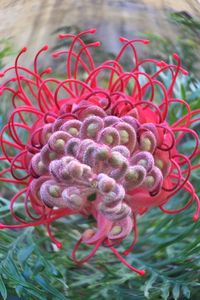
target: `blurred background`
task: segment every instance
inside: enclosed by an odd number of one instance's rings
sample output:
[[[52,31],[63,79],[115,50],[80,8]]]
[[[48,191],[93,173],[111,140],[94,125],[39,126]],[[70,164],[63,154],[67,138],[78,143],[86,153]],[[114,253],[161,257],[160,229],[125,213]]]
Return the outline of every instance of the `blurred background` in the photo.
[[[28,64],[34,52],[47,42],[51,48],[58,44],[56,32],[74,31],[73,32],[92,27],[97,27],[96,39],[102,41],[104,50],[111,53],[115,53],[119,50],[120,44],[118,37],[122,35],[130,38],[146,36],[150,38],[153,44],[149,52],[155,56],[160,55],[166,56],[179,48],[180,54],[185,54],[190,55],[191,47],[195,53],[195,48],[199,46],[200,36],[199,32],[200,28],[199,18],[200,14],[200,1],[196,0],[94,0],[75,1],[71,0],[47,0],[43,1],[37,0],[0,0],[0,18],[1,22],[0,31],[0,39],[5,40],[9,39],[12,43],[12,47],[17,50],[26,45],[29,49],[26,59]],[[191,61],[187,64],[194,64],[193,52],[190,57],[184,57],[184,60]],[[199,63],[196,59],[195,63]]]
[[[157,300],[161,299],[168,300],[200,299],[200,246],[199,223],[192,223],[193,206],[190,210],[174,217],[162,214],[156,209],[152,210],[139,221],[139,228],[140,236],[139,241],[128,261],[148,270],[147,276],[141,278],[125,268],[112,255],[108,249],[101,249],[92,261],[81,268],[77,267],[70,259],[71,250],[79,236],[79,232],[85,228],[84,220],[71,219],[58,221],[55,228],[56,235],[65,243],[62,250],[57,251],[46,236],[43,228],[34,229],[30,228],[23,231],[0,231],[0,299],[16,300],[20,299],[27,300],[67,300],[93,300],[100,299],[119,300],[146,299]],[[173,52],[177,52],[181,57],[183,66],[189,71],[189,76],[178,78],[175,89],[175,96],[188,101],[192,109],[200,108],[200,0],[194,0],[58,0],[0,0],[0,68],[12,64],[17,53],[22,47],[27,46],[29,50],[20,60],[27,66],[31,66],[33,56],[39,48],[48,42],[50,48],[50,52],[68,46],[57,39],[58,33],[75,33],[95,26],[97,30],[94,39],[102,42],[101,50],[94,54],[94,59],[98,64],[106,58],[112,58],[118,51],[120,47],[119,36],[130,38],[140,37],[151,39],[151,44],[138,50],[140,57],[153,57],[170,61]],[[0,183],[0,219],[9,219],[9,193],[16,193],[17,187]],[[54,61],[48,53],[41,62],[42,67],[53,66],[59,76],[63,75],[63,59]],[[9,109],[9,99],[5,98],[0,107],[0,128],[5,123]],[[191,180],[196,183],[197,192],[200,192],[199,182],[200,172],[196,171],[192,176]],[[178,111],[175,106],[170,116],[172,122],[178,118]],[[184,196],[180,194],[173,199],[178,202],[182,197],[185,202]],[[188,142],[186,146],[187,151],[192,151]],[[6,167],[1,163],[0,170]],[[194,129],[199,133],[199,126]],[[20,204],[17,209],[21,209]]]

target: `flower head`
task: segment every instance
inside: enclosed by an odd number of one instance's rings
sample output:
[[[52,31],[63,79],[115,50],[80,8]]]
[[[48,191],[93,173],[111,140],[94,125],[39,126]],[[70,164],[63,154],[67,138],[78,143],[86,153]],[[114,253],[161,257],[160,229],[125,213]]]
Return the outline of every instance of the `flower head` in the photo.
[[[8,161],[9,167],[0,172],[0,181],[5,181],[24,186],[11,200],[10,209],[13,216],[20,224],[7,225],[1,224],[0,228],[20,228],[45,224],[51,239],[60,247],[61,245],[51,233],[50,224],[60,217],[77,214],[87,217],[91,214],[96,221],[96,228],[89,228],[83,233],[72,253],[73,258],[77,263],[82,264],[90,259],[102,244],[107,245],[122,262],[135,272],[143,275],[145,270],[138,270],[128,264],[122,255],[114,247],[134,231],[134,241],[124,254],[126,255],[130,252],[137,240],[137,229],[136,216],[143,214],[152,207],[158,206],[165,213],[179,213],[196,201],[197,205],[194,220],[198,218],[200,203],[193,186],[189,180],[191,171],[200,165],[192,165],[193,158],[199,153],[198,134],[189,127],[199,119],[195,117],[200,110],[191,111],[188,103],[183,100],[173,98],[173,89],[178,73],[188,74],[180,65],[180,59],[177,54],[173,54],[174,65],[152,59],[139,60],[135,44],[148,44],[147,40],[138,39],[130,40],[121,37],[122,47],[115,60],[108,60],[96,67],[88,48],[100,46],[99,42],[85,44],[81,37],[86,34],[93,34],[96,30],[90,29],[77,35],[67,34],[60,35],[60,39],[72,39],[71,45],[68,50],[53,53],[53,57],[66,56],[67,75],[65,80],[49,77],[52,70],[49,68],[40,72],[38,66],[38,57],[49,48],[45,45],[35,56],[33,70],[19,65],[20,56],[28,49],[23,48],[18,55],[13,66],[1,72],[2,81],[0,92],[3,98],[4,93],[9,93],[13,109],[9,116],[8,121],[0,132],[0,143],[2,151],[1,161]],[[191,196],[188,203],[180,209],[170,211],[163,207],[181,188]],[[184,106],[188,113],[173,124],[169,123],[168,116],[169,108],[174,102]],[[193,152],[188,156],[180,152],[179,147],[186,134],[190,134],[196,142]],[[80,243],[93,245],[93,251],[84,259],[77,261],[76,252]],[[131,49],[134,65],[126,71],[121,62],[123,54],[127,49]],[[15,214],[14,207],[15,202],[23,199],[26,215],[23,220]],[[170,72],[171,82],[169,86],[165,86],[159,75],[165,72]],[[155,72],[151,74],[145,72],[143,66],[150,63],[154,65]]]

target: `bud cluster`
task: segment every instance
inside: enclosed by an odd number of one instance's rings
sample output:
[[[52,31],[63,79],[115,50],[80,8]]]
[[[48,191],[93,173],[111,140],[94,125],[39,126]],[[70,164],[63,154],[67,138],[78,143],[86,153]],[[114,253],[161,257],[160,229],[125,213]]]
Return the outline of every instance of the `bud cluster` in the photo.
[[[127,232],[123,232],[126,236],[130,231],[130,224],[131,208],[126,200],[127,192],[131,192],[137,189],[145,190],[154,195],[160,192],[163,182],[163,177],[167,175],[166,166],[166,162],[155,155],[155,149],[159,146],[159,142],[157,129],[154,124],[150,123],[141,124],[134,116],[128,115],[121,117],[107,115],[104,110],[97,106],[90,106],[79,114],[79,120],[74,119],[57,121],[51,124],[45,124],[40,135],[41,150],[33,156],[30,162],[30,174],[36,178],[32,181],[31,190],[32,194],[36,193],[39,198],[46,206],[50,207],[69,208],[83,213],[93,200],[97,208],[109,221],[113,222],[114,225],[109,236],[113,238],[117,238],[121,237],[124,226],[120,225],[122,222],[127,224]]]

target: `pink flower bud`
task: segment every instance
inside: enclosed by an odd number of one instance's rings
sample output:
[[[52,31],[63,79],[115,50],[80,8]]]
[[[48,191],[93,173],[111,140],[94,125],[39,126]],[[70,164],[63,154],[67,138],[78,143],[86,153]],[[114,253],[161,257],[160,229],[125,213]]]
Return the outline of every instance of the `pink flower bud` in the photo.
[[[74,187],[70,187],[65,189],[64,189],[62,193],[62,196],[64,203],[65,201],[65,205],[71,209],[75,210],[79,210],[82,206],[84,202],[84,200],[81,195],[81,191],[78,188]]]
[[[145,184],[147,188],[150,192],[154,192],[158,193],[160,190],[162,186],[163,182],[163,178],[162,173],[159,168],[155,167],[153,167],[153,168],[147,175],[145,180]]]
[[[114,188],[116,184],[115,180],[106,175],[102,173],[103,174],[99,174],[97,178],[98,182],[98,188],[102,193],[106,193],[111,192]]]
[[[61,195],[64,187],[63,185],[57,183],[56,181],[52,180],[47,180],[49,181],[45,181],[41,186],[40,191],[40,195],[41,199],[46,206],[51,207],[67,207]]]
[[[150,172],[154,165],[154,159],[152,155],[151,153],[150,155],[150,153],[146,151],[141,151],[143,152],[139,152],[134,155],[133,156],[130,161],[131,165],[140,165],[144,167],[147,171],[148,172]]]
[[[106,113],[105,112],[101,107],[95,106],[91,106],[89,107],[88,107],[82,110],[82,111],[79,115],[79,119],[82,120],[90,116],[97,116],[101,118],[106,117]]]
[[[49,139],[52,133],[52,124],[48,124],[44,125],[44,126],[42,130],[41,139],[43,143],[43,145],[45,145]]]
[[[49,148],[56,152],[56,153],[60,154],[64,154],[64,149],[66,144],[69,140],[70,139],[70,135],[67,133],[63,131],[58,131],[54,133],[50,136],[50,137],[48,141]]]
[[[31,171],[30,169],[31,173],[33,170],[33,177],[35,173],[36,176],[40,176],[44,174],[45,174],[46,170],[47,172],[47,167],[46,169],[44,162],[43,164],[40,153],[36,153],[38,154],[35,154],[31,160],[31,166],[30,164]]]
[[[115,127],[118,131],[120,136],[120,144],[126,146],[132,154],[136,146],[137,141],[136,132],[134,128],[130,125],[128,123],[122,122],[117,124],[116,123]]]
[[[105,128],[99,132],[97,139],[98,142],[104,144],[108,145],[109,147],[113,147],[117,145],[119,145],[120,141],[120,137],[119,133],[116,129],[111,127],[106,127],[108,128]]]
[[[90,116],[85,119],[84,120],[81,126],[80,133],[81,140],[82,139],[90,138],[95,140],[99,131],[104,127],[104,123],[102,119],[100,117],[96,116]]]
[[[106,116],[104,119],[105,128],[106,127],[110,127],[112,125],[116,124],[120,122],[120,119],[118,117],[114,116]]]
[[[61,131],[65,131],[66,132],[72,136],[77,137],[79,137],[80,128],[82,123],[78,120],[69,120],[65,122],[60,128]]]
[[[80,139],[76,138],[71,138],[65,145],[65,154],[74,156],[75,157],[76,157],[78,150],[78,148],[80,143]]]
[[[142,132],[139,138],[139,146],[142,151],[146,151],[152,153],[155,151],[157,144],[155,135],[150,131],[145,131],[143,132]]]
[[[136,166],[131,166],[128,168],[124,177],[124,184],[127,189],[130,190],[134,189],[142,185],[146,177],[146,170],[143,166],[139,165],[134,165]]]
[[[128,236],[132,230],[133,228],[133,222],[130,216],[127,216],[127,217],[123,219],[120,221],[114,223],[112,228],[110,232],[108,234],[108,238],[112,240],[124,238]]]
[[[47,143],[42,149],[40,153],[41,155],[41,159],[43,163],[46,167],[48,167],[51,161],[60,157],[59,154],[58,154],[49,148],[48,144]]]

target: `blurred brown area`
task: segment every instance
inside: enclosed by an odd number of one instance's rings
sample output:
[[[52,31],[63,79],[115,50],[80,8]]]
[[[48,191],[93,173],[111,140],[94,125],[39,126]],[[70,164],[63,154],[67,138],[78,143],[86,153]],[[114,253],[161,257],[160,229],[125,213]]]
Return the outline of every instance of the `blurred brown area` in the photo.
[[[97,38],[101,40],[108,51],[118,50],[119,46],[118,37],[121,35],[135,37],[141,36],[141,33],[147,31],[167,37],[175,37],[174,26],[168,22],[167,14],[171,12],[183,12],[189,16],[198,17],[200,14],[200,0],[102,0],[30,0],[0,0],[0,18],[1,22],[0,29],[0,38],[11,38],[14,44],[14,48],[17,50],[24,46],[28,46],[31,50],[28,55],[30,59],[34,50],[35,51],[41,46],[47,42],[52,48],[56,42],[56,34],[52,34],[58,29],[67,26],[75,26],[81,29],[86,29],[90,27],[98,27]]]

